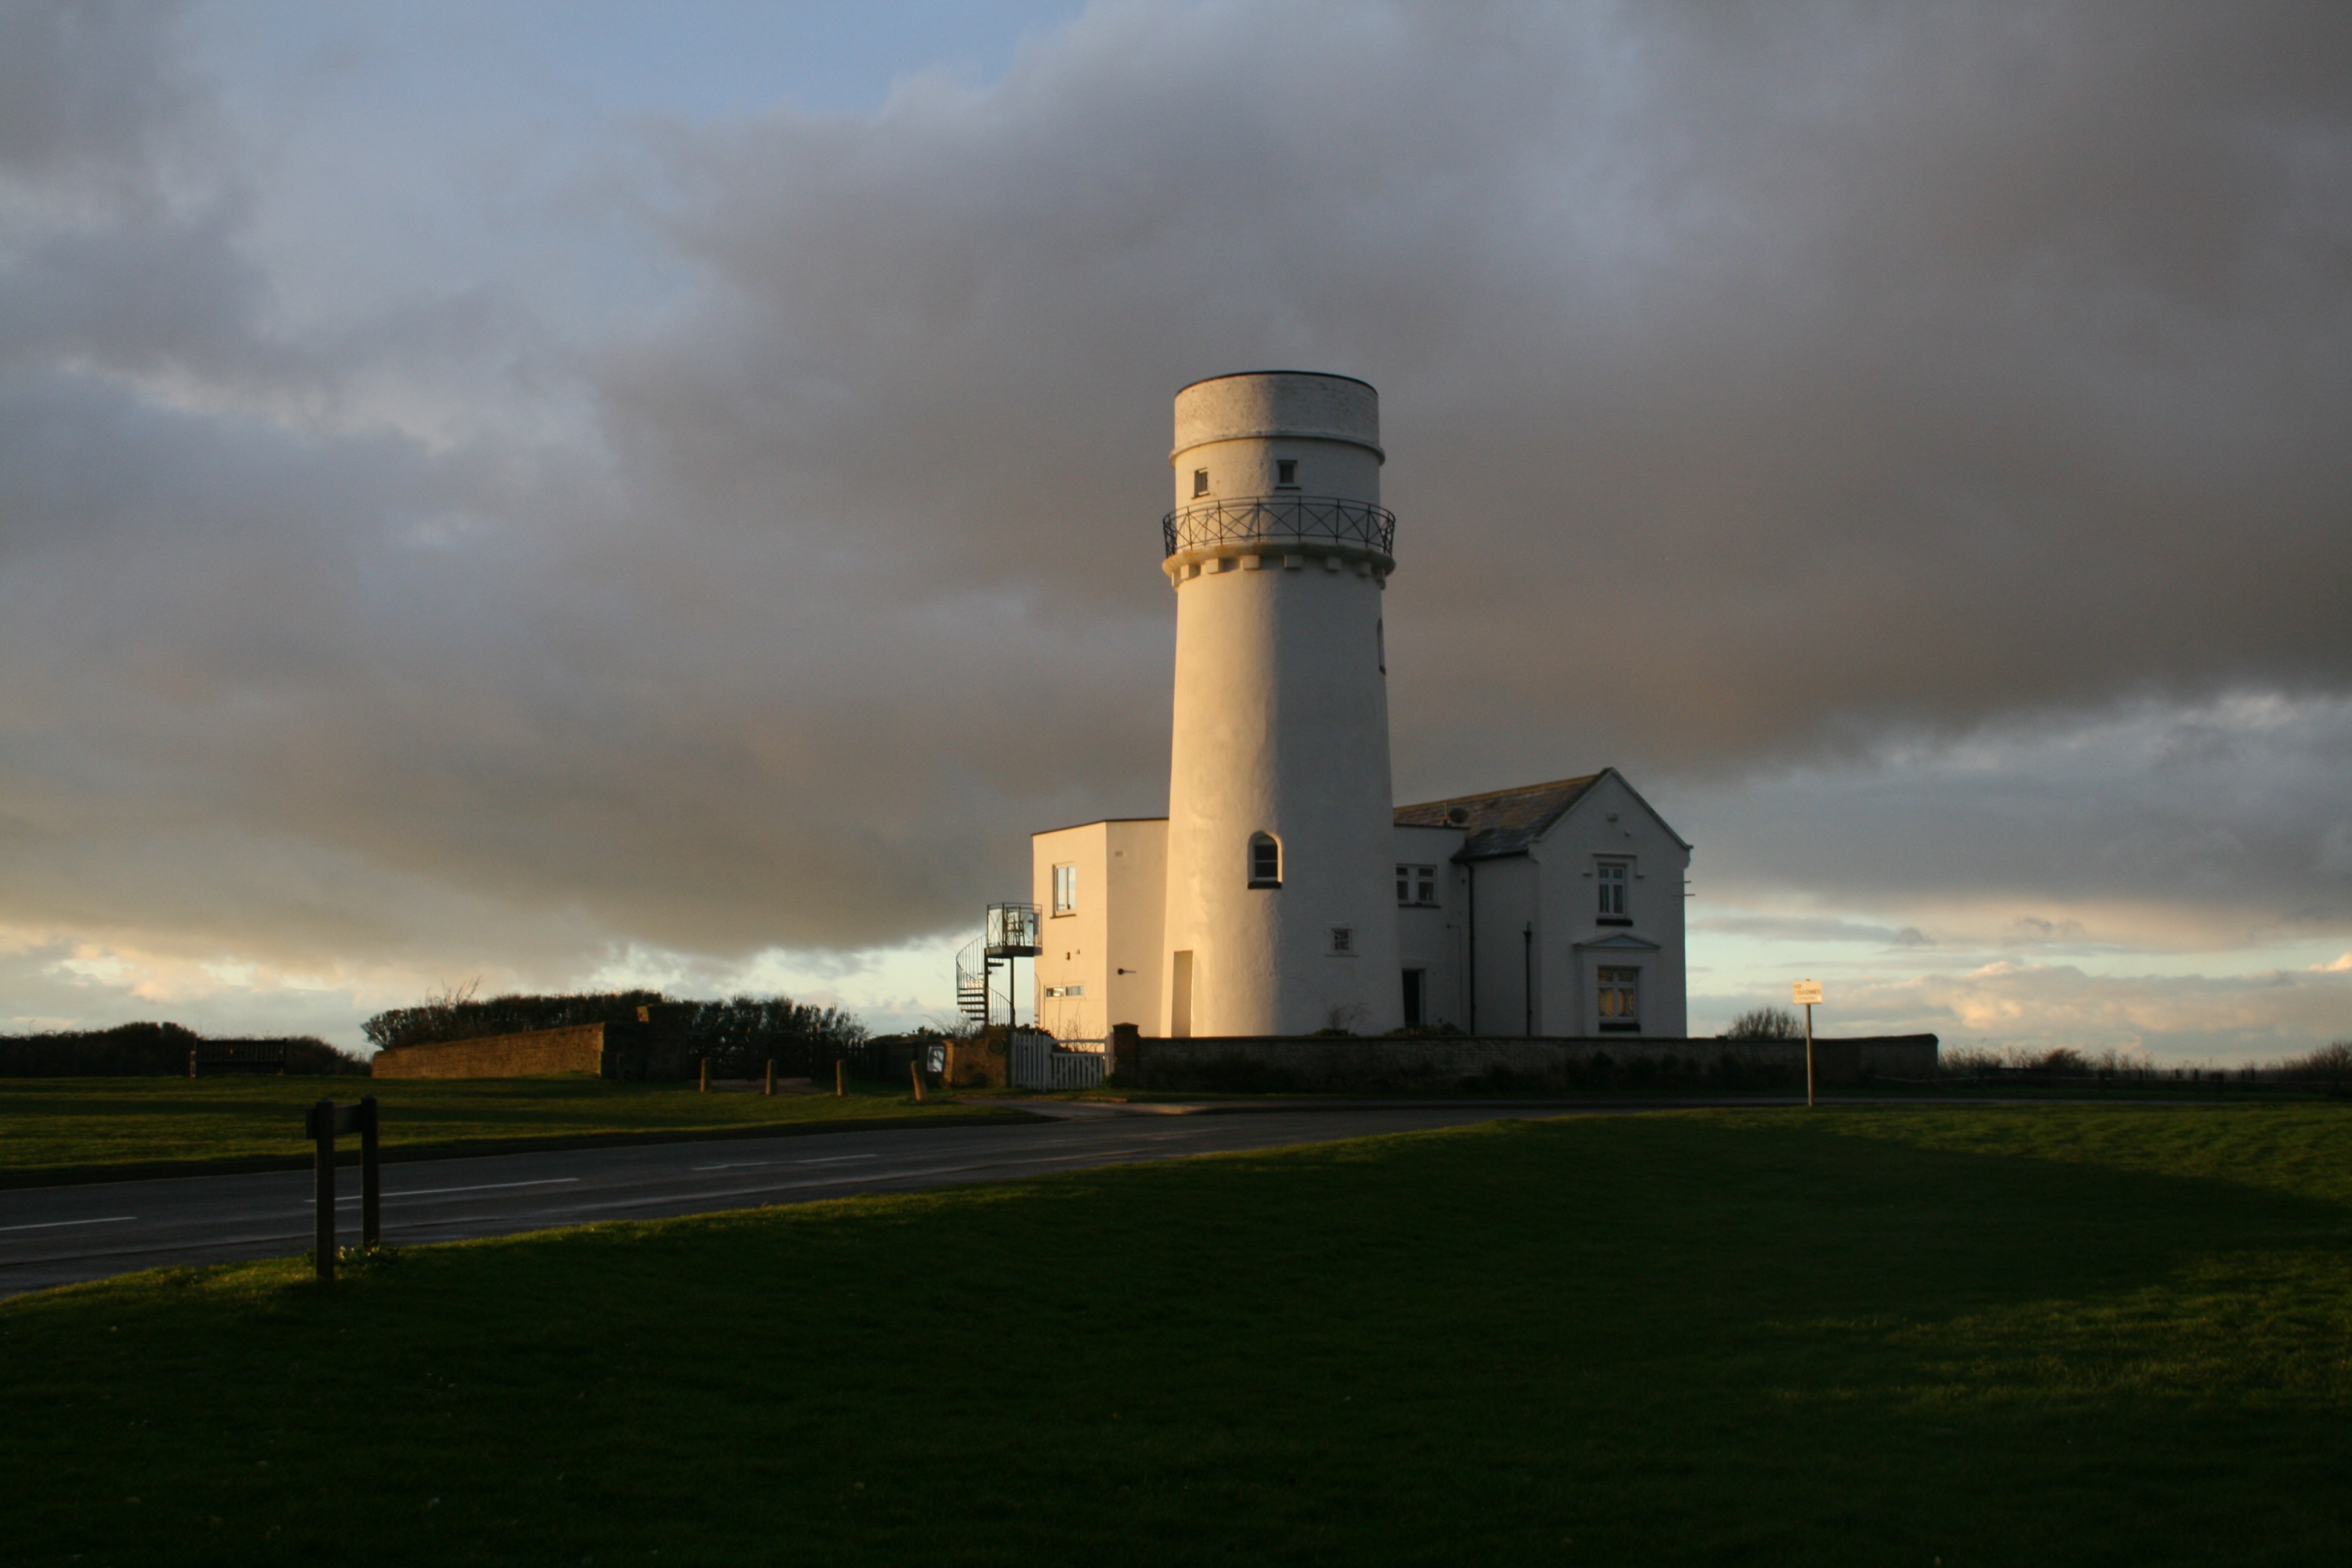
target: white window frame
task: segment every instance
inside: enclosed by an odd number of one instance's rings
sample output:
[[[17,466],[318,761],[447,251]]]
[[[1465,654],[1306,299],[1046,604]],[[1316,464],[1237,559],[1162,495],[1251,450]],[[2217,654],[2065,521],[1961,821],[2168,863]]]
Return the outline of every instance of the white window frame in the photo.
[[[1632,863],[1628,860],[1602,858],[1595,861],[1596,893],[1596,918],[1611,921],[1630,921],[1630,883],[1632,879]]]
[[[1640,965],[1598,965],[1595,972],[1596,1025],[1601,1031],[1639,1033],[1641,1028]]]
[[[1440,903],[1437,868],[1434,865],[1396,863],[1399,907],[1434,908]]]
[[[1056,863],[1051,868],[1051,912],[1055,917],[1070,915],[1076,913],[1076,865],[1073,863]]]

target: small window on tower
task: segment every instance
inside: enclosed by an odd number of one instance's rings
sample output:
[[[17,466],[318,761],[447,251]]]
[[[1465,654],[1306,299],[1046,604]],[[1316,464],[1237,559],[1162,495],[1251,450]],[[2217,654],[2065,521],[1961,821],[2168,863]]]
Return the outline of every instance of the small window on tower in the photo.
[[[1193,487],[1192,493],[1195,498],[1206,496],[1209,489],[1209,471],[1205,469],[1196,469],[1193,475]]]
[[[1330,929],[1330,952],[1335,954],[1344,954],[1352,953],[1352,927],[1334,927]]]
[[[1281,884],[1281,852],[1279,843],[1270,835],[1259,832],[1251,837],[1248,851],[1248,885],[1253,888],[1279,888]]]
[[[1276,463],[1276,483],[1278,488],[1297,488],[1297,459],[1278,459]]]
[[[1076,904],[1076,866],[1072,864],[1056,864],[1052,868],[1052,912],[1055,915],[1066,915],[1074,912]]]

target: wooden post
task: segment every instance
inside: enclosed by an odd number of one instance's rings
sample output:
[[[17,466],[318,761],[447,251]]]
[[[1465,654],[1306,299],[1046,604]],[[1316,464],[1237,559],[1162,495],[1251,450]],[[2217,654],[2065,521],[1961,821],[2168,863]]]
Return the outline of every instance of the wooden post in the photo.
[[[188,1048],[186,1069],[188,1078],[194,1080],[197,1076],[196,1048],[193,1045]]]
[[[1805,1005],[1806,1021],[1806,1057],[1808,1103],[1809,1108],[1815,1106],[1815,1089],[1812,1016],[1813,1005],[1809,1002]]]
[[[335,1276],[335,1105],[331,1100],[320,1099],[310,1110],[310,1129],[316,1141],[315,1220],[316,1277],[322,1282],[331,1282]]]
[[[700,1059],[700,1070],[698,1092],[707,1093],[709,1089],[709,1059],[706,1057]]]
[[[910,1065],[910,1076],[914,1098],[918,1103],[924,1102],[927,1099],[921,1067],[919,1060],[911,1060]]]
[[[377,1098],[372,1094],[362,1098],[360,1126],[362,1158],[362,1248],[372,1251],[381,1246],[381,1195],[379,1153],[379,1110]]]
[[[835,1063],[835,1097],[839,1098],[845,1096],[845,1063],[838,1058]]]
[[[775,1091],[775,1064],[773,1058],[769,1058],[766,1063],[763,1094],[772,1097]]]

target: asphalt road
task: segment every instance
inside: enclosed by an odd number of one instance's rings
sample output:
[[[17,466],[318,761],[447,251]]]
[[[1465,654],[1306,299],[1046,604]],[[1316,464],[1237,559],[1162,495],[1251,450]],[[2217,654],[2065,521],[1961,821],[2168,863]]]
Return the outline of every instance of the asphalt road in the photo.
[[[1555,1111],[1468,1106],[1405,1106],[1210,1115],[1090,1114],[1047,1122],[842,1132],[387,1163],[383,1168],[383,1226],[387,1245],[420,1244],[609,1220],[647,1218],[1007,1179],[1056,1171],[1326,1141]],[[0,1191],[0,1297],[154,1267],[299,1255],[313,1244],[313,1173],[297,1171]],[[340,1231],[348,1245],[359,1239],[359,1170],[338,1171]]]

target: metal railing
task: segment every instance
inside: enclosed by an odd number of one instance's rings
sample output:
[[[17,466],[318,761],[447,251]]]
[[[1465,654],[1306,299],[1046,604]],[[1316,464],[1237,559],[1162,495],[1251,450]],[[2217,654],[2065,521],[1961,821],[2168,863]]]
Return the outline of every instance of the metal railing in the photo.
[[[1364,546],[1384,555],[1392,554],[1395,518],[1388,510],[1368,503],[1327,497],[1263,497],[1199,501],[1172,510],[1162,520],[1165,554],[1220,544],[1265,541],[1287,543],[1336,542]]]
[[[1040,911],[1037,904],[1023,902],[991,903],[987,908],[984,945],[987,955],[992,958],[1033,957],[1040,951]]]

